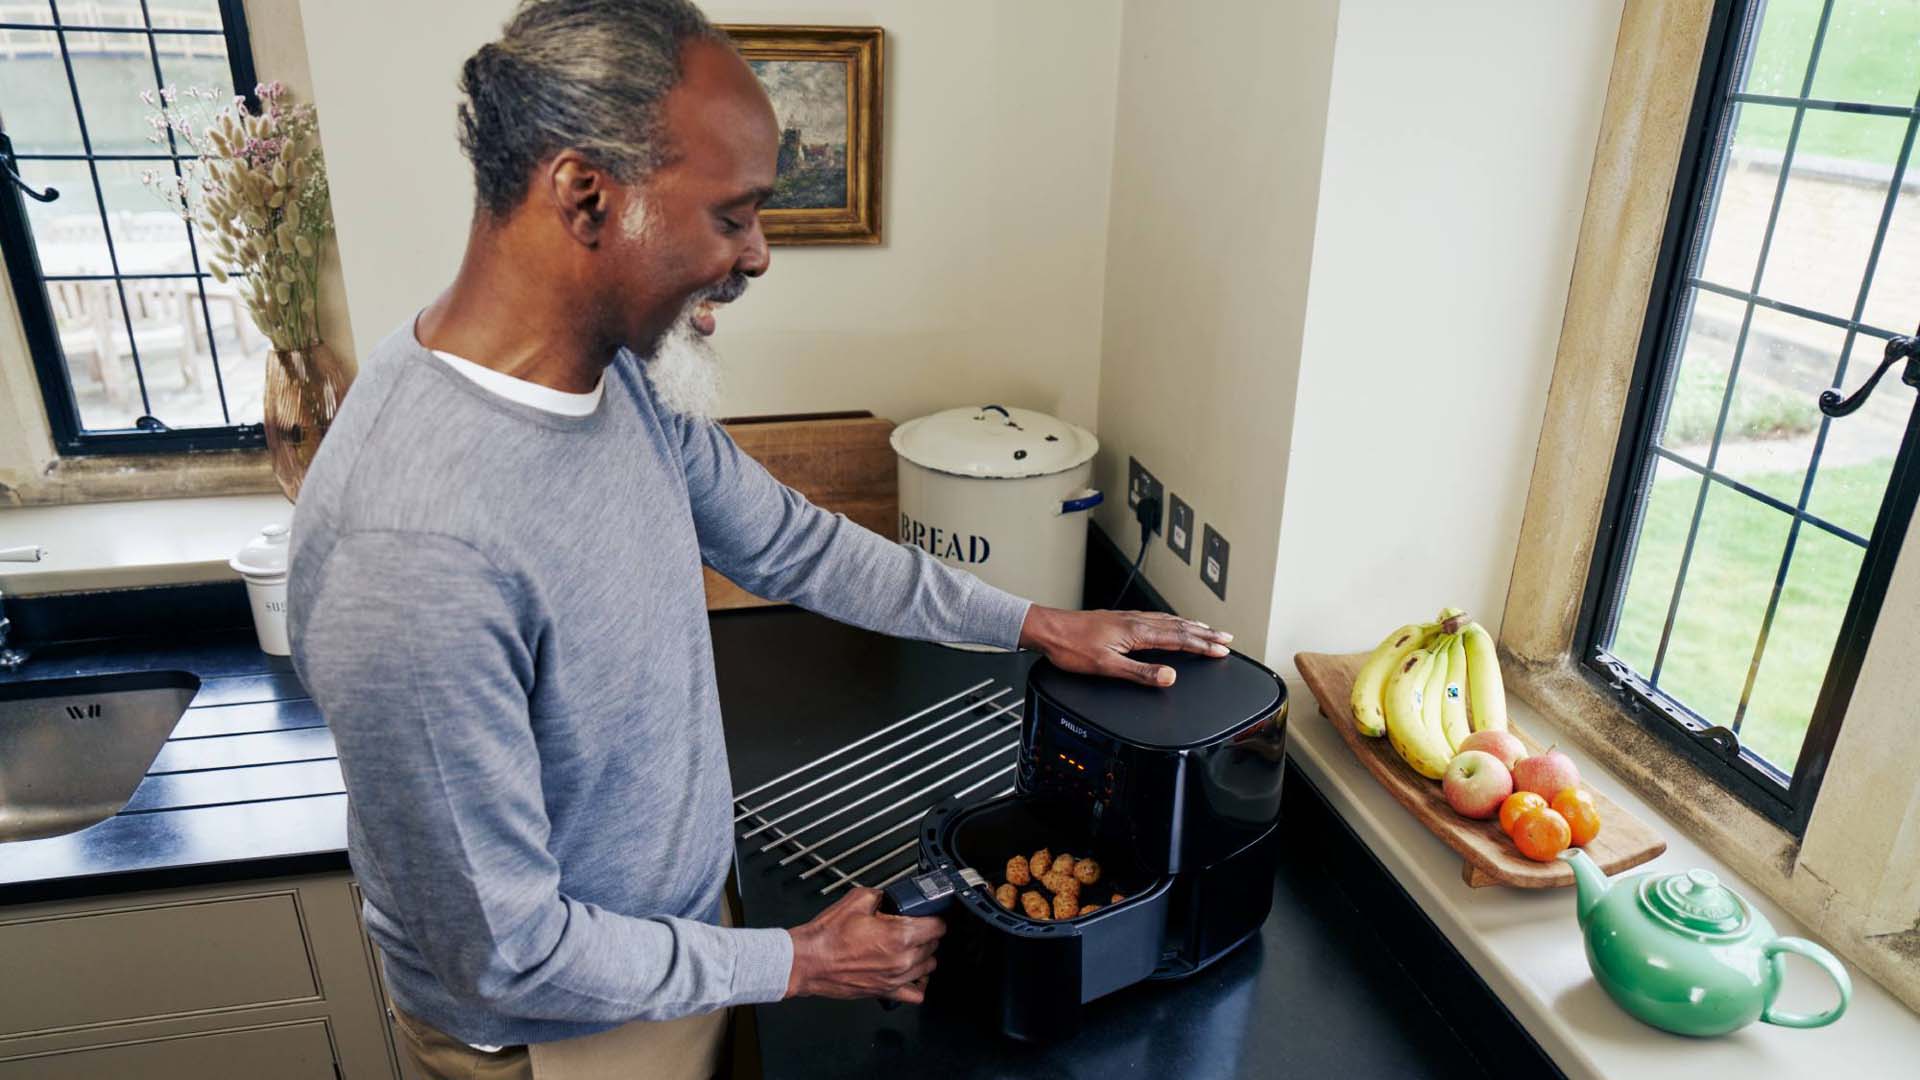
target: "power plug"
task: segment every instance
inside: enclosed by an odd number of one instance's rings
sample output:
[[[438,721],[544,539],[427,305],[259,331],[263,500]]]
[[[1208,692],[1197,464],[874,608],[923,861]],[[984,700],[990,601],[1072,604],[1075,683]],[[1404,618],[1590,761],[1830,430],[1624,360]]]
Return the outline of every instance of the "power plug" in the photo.
[[[1141,526],[1143,539],[1157,533],[1161,526],[1163,510],[1162,501],[1158,499],[1141,499],[1134,506],[1134,516]]]

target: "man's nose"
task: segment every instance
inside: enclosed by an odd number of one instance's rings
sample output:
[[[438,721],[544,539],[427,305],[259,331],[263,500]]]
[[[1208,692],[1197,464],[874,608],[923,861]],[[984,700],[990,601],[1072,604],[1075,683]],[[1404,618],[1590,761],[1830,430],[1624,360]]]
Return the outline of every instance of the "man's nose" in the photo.
[[[765,273],[770,264],[770,251],[763,231],[757,219],[746,246],[734,265],[737,273],[756,278]]]

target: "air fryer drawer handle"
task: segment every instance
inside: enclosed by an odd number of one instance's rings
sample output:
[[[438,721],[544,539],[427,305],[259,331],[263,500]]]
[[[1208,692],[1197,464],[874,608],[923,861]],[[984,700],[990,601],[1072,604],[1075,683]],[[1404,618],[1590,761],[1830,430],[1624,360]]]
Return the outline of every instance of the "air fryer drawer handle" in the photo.
[[[883,887],[879,907],[882,913],[914,917],[936,916],[950,908],[959,890],[984,885],[984,879],[975,871],[964,867],[956,873],[941,869],[915,873]],[[886,1010],[896,1009],[900,1003],[891,999],[881,999],[880,1004]]]
[[[910,875],[886,886],[882,891],[880,910],[884,913],[915,917],[935,916],[944,912],[951,906],[958,891],[981,882],[978,875],[967,869],[955,874],[939,868]],[[969,874],[974,881],[963,880]]]

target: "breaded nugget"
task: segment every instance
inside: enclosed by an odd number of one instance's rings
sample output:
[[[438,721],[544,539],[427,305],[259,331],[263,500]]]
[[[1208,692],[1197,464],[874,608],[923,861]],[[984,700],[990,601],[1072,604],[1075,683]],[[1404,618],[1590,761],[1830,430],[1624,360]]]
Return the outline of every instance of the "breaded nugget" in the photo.
[[[1023,886],[1029,884],[1033,878],[1030,872],[1029,859],[1017,855],[1010,858],[1007,863],[1005,875],[1007,882],[1015,886]]]
[[[1002,884],[996,891],[994,895],[997,902],[1004,908],[1010,910],[1014,909],[1018,895],[1018,891],[1013,883]]]
[[[1080,908],[1078,914],[1082,916],[1092,913],[1100,909],[1101,905],[1097,904],[1086,904]]]
[[[1052,860],[1052,855],[1049,848],[1041,848],[1030,857],[1029,865],[1031,876],[1035,879],[1041,879],[1048,873]]]
[[[1083,885],[1092,885],[1099,881],[1101,874],[1101,867],[1094,859],[1086,858],[1077,861],[1072,868],[1071,873],[1078,882]]]
[[[1057,896],[1070,896],[1078,901],[1080,887],[1079,883],[1069,874],[1054,870],[1045,875],[1041,880],[1042,885]]]
[[[1125,898],[1123,894],[1116,892],[1111,895],[1109,902],[1109,905],[1121,903]]]
[[[1054,896],[1052,907],[1053,917],[1057,920],[1073,919],[1079,912],[1077,896],[1064,894]]]
[[[1047,900],[1037,891],[1030,890],[1021,894],[1020,900],[1025,913],[1028,917],[1037,920],[1044,921],[1050,918],[1051,908]]]
[[[1055,857],[1050,867],[1050,871],[1056,871],[1067,874],[1071,874],[1076,864],[1075,856],[1064,853]]]

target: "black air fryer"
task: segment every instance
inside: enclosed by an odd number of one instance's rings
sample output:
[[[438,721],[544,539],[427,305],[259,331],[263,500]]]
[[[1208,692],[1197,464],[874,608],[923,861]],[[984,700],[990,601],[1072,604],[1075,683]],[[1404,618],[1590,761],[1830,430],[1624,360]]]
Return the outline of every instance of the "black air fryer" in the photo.
[[[1138,658],[1176,669],[1176,685],[1159,689],[1067,673],[1041,659],[1029,672],[1016,793],[996,799],[944,802],[927,812],[918,839],[919,871],[887,888],[888,907],[911,915],[945,910],[949,925],[931,995],[991,1002],[1001,1031],[1017,1039],[1045,1039],[1071,1031],[1083,1004],[1143,980],[1182,978],[1206,967],[1258,931],[1271,906],[1283,769],[1287,706],[1285,686],[1271,670],[1237,653],[1218,659],[1178,653],[1151,653]],[[1038,921],[1001,907],[993,896],[1009,857],[1045,847],[1101,862],[1100,883],[1082,888],[1083,899],[1104,905],[1092,914],[1062,921]],[[1115,891],[1125,900],[1106,905]]]

